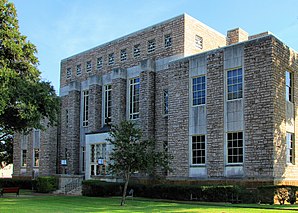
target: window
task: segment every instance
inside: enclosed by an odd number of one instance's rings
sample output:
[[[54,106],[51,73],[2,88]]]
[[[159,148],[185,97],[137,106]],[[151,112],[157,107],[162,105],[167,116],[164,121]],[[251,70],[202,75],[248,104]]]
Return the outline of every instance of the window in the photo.
[[[227,134],[227,143],[228,159],[228,163],[243,163],[243,132],[233,132]]]
[[[65,110],[66,118],[66,127],[68,127],[69,119],[69,114],[68,109]]]
[[[76,74],[79,75],[81,74],[81,64],[79,64],[78,66],[77,64],[76,70]]]
[[[228,100],[230,100],[242,98],[243,94],[243,87],[242,72],[242,68],[238,68],[240,69],[229,70],[227,73],[227,80]]]
[[[103,59],[104,58],[100,57],[98,58],[97,59],[97,69],[101,69],[103,66]]]
[[[39,148],[40,146],[40,130],[38,129],[34,129],[33,133],[34,131],[33,146],[35,148]]]
[[[129,108],[130,106],[130,119],[135,119],[139,118],[139,103],[140,85],[140,78],[133,78],[135,79],[130,79],[129,95],[130,99],[129,102],[130,100]]]
[[[205,139],[205,135],[195,135],[197,136],[192,136],[192,164],[205,164],[206,148]]]
[[[39,150],[40,149],[36,148],[34,150],[34,167],[39,167]]]
[[[168,97],[169,99],[168,94],[168,90],[164,90],[163,93],[163,111],[164,115],[168,115],[168,110],[169,112],[168,107]]]
[[[293,102],[293,74],[290,72],[286,71],[286,100],[292,102]]]
[[[164,47],[168,47],[172,46],[172,39],[171,34],[168,34],[164,36]]]
[[[201,36],[197,35],[195,37],[195,44],[196,48],[201,49],[203,49],[203,38]]]
[[[88,119],[89,103],[89,91],[87,90],[85,91],[83,91],[83,125],[84,127],[88,126]]]
[[[155,48],[156,44],[155,39],[151,39],[153,40],[149,40],[148,43],[148,53],[154,52],[155,50]]]
[[[108,64],[110,65],[114,64],[114,53],[110,53],[108,56]]]
[[[85,147],[83,146],[81,147],[82,153],[82,172],[86,171],[85,170]]]
[[[72,69],[71,68],[67,68],[67,70],[66,77],[69,78],[71,77],[72,73]]]
[[[107,152],[106,143],[102,143],[100,144],[95,144],[91,145],[91,166],[90,170],[91,175],[107,175],[108,173],[108,156]]]
[[[27,163],[27,150],[22,150],[21,157],[21,165],[22,167],[26,167]]]
[[[105,85],[104,88],[104,97],[105,95],[104,104],[104,115],[105,121],[108,117],[109,119],[111,118],[112,106],[112,101],[111,97],[112,87],[111,85]]]
[[[127,50],[126,49],[122,49],[120,52],[120,60],[123,61],[127,60]]]
[[[89,72],[92,70],[92,65],[91,61],[87,61],[86,64],[86,71]]]
[[[192,79],[192,84],[193,102],[193,106],[195,106],[205,104],[206,100],[206,78],[205,76],[201,76]]]
[[[294,152],[293,154],[294,148],[294,134],[292,133],[286,133],[286,137],[287,149],[287,154],[286,152],[287,159],[287,163],[291,163],[294,164]]]
[[[134,44],[133,54],[135,58],[139,57],[140,55],[140,44],[136,44],[135,46]]]

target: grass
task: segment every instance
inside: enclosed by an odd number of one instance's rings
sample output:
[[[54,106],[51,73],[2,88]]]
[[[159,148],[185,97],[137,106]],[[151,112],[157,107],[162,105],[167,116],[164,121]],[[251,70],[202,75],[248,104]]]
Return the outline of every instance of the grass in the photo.
[[[137,198],[133,200],[129,199],[127,200],[127,204],[123,207],[120,206],[120,198],[102,198],[94,197],[72,196],[32,196],[28,194],[26,195],[21,194],[21,196],[17,198],[9,194],[0,199],[0,213],[11,212],[17,213],[28,212],[32,213],[39,212],[53,212],[57,213],[70,212],[115,212],[119,213],[142,212],[187,212],[210,213],[216,212],[225,213],[234,213],[239,212],[252,213],[256,212],[260,213],[267,212],[298,212],[298,206],[293,206],[287,205],[283,206],[275,205],[272,206],[268,205],[226,204],[220,203],[199,203],[191,202],[187,203],[183,202],[174,202]]]

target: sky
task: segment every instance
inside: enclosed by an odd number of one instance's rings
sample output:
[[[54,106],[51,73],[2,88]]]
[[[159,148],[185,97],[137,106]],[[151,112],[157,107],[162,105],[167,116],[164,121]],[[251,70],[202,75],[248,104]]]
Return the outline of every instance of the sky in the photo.
[[[104,43],[118,38],[179,15],[186,13],[225,35],[228,30],[239,27],[243,29],[251,35],[267,31],[271,32],[294,50],[298,51],[298,0],[194,0],[85,0],[8,0],[16,5],[17,12],[21,33],[26,36],[28,40],[36,46],[38,51],[37,56],[40,62],[38,67],[42,74],[42,79],[52,82],[58,94],[59,91],[60,73],[60,64],[61,60]]]

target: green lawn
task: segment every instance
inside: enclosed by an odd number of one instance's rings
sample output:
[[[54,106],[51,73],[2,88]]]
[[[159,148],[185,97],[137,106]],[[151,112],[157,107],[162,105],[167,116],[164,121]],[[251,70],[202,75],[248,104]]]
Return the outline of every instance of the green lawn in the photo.
[[[266,212],[298,212],[298,206],[292,206],[288,205],[284,206],[274,205],[275,206],[265,205],[256,205],[216,204],[210,203],[206,204],[200,203],[178,203],[162,201],[148,200],[150,199],[135,198],[134,200],[128,199],[126,206],[123,207],[119,206],[120,198],[100,198],[94,197],[72,196],[38,196],[22,195],[17,198],[12,195],[7,195],[0,199],[0,212],[3,213],[7,212],[11,213],[24,212],[28,212],[32,213],[37,212],[88,212],[117,212],[121,213],[128,212],[192,212],[206,213],[215,212],[225,213],[244,212],[246,213],[257,212],[261,213]],[[276,208],[274,209],[267,209],[269,208]]]

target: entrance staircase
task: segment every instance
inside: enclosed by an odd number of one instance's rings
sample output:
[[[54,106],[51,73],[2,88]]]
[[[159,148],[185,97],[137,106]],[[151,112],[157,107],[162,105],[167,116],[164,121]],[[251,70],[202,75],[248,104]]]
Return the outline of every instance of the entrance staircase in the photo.
[[[53,194],[74,195],[82,195],[82,183],[84,176],[76,175],[60,175],[59,178],[59,189],[53,192]]]

